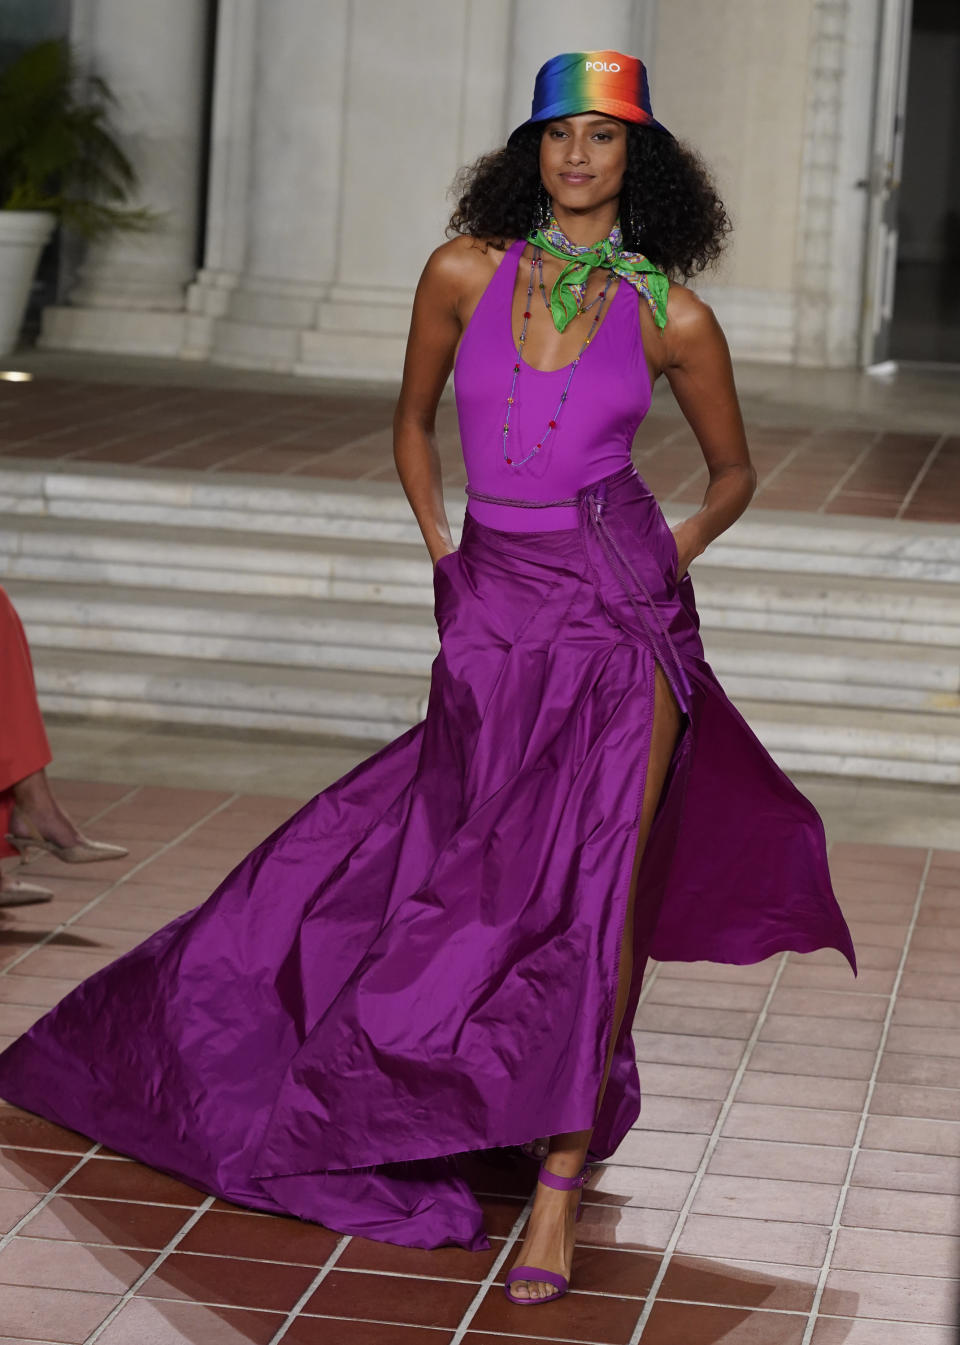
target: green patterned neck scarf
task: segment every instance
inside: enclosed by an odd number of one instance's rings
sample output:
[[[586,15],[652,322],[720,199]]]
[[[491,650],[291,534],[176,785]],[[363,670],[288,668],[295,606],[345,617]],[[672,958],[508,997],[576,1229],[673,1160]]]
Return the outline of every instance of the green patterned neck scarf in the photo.
[[[590,246],[572,244],[561,229],[552,215],[549,224],[533,229],[527,236],[527,241],[561,260],[569,259],[554,283],[550,297],[550,307],[556,329],[561,332],[582,309],[586,285],[591,272],[596,268],[607,268],[634,287],[646,300],[658,327],[665,327],[669,282],[667,276],[642,254],[623,251],[619,221],[615,224],[608,237]]]

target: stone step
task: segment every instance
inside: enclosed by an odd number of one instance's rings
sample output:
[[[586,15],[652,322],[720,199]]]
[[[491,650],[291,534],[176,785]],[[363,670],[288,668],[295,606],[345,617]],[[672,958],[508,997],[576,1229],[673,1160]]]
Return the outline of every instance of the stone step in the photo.
[[[80,584],[51,584],[14,580],[5,585],[26,626],[32,647],[88,650],[243,663],[428,675],[439,645],[432,609],[425,601],[417,605],[271,596],[269,603],[247,596],[164,591],[115,586],[102,589]]]
[[[388,740],[421,716],[436,645],[431,567],[406,499],[396,483],[348,483],[29,463],[0,465],[0,576],[22,610],[34,648],[46,710]],[[695,562],[694,579],[708,657],[725,687],[788,769],[955,782],[960,718],[960,533],[945,526],[752,510]],[[446,501],[455,538],[463,521],[463,495]],[[677,521],[689,508],[667,507],[668,523]]]
[[[887,713],[879,716],[874,710],[824,706],[797,707],[757,700],[737,699],[738,708],[774,758],[788,774],[811,773],[886,780],[951,785],[960,785],[960,721],[956,717],[911,713]]]
[[[867,640],[960,648],[960,598],[956,592],[932,582],[808,575],[804,573],[782,575],[702,566],[702,558],[694,563],[693,575],[698,607],[709,628],[818,636],[835,636],[850,641]]]
[[[171,527],[202,532],[260,534],[290,539],[328,537],[422,545],[419,530],[398,483],[265,478],[237,473],[208,474],[73,464],[49,464],[25,461],[0,465],[0,512],[20,516]],[[832,574],[953,584],[960,582],[960,532],[945,525],[774,511],[753,507],[698,561],[699,568],[721,567],[784,573]],[[463,519],[465,496],[453,490],[446,499],[448,518],[457,536]],[[671,525],[691,512],[692,507],[667,505],[664,512]]]
[[[424,545],[349,538],[286,538],[267,535],[215,531],[204,535],[191,529],[157,525],[22,517],[0,514],[0,573],[15,578],[104,585],[118,585],[253,596],[327,598],[405,603],[426,601],[432,590],[432,569]]]
[[[421,533],[398,482],[353,482],[322,478],[292,478],[234,473],[206,473],[86,464],[12,462],[0,463],[0,512],[73,520],[152,524],[207,530],[253,532],[283,536],[363,537],[383,541],[418,541]],[[447,502],[451,524],[461,525],[466,497],[453,491]]]
[[[708,660],[728,693],[736,701],[747,699],[807,706],[828,705],[873,708],[882,711],[915,711],[955,717],[960,725],[960,651],[862,641],[856,643],[834,638],[703,630]]]
[[[352,538],[280,538],[268,535],[224,532],[202,537],[190,528],[17,516],[0,514],[0,575],[24,580],[163,589],[175,592],[322,599],[420,606],[432,604],[432,571],[422,543],[401,543]],[[707,565],[710,550],[694,564],[694,583],[704,623],[711,629],[791,633],[960,647],[960,601],[952,589],[938,582],[836,575],[782,574]]]
[[[423,677],[255,665],[85,651],[40,649],[36,662],[37,687],[46,711],[91,717],[290,732],[301,736],[330,734],[373,743],[387,742],[420,720],[426,712],[426,685]],[[880,722],[874,710],[827,706],[797,706],[744,699],[738,705],[750,725],[785,770],[944,784],[960,784],[960,723],[956,718],[919,713],[888,713]]]
[[[39,651],[35,661],[36,687],[45,712],[81,715],[87,717],[281,731],[319,736],[332,735],[386,742],[426,715],[426,679],[390,674],[308,668],[264,667],[257,664],[213,662],[148,655],[49,649]]]
[[[432,612],[425,606],[272,598],[268,607],[250,598],[112,587],[107,590],[78,585],[11,582],[7,587],[26,625],[33,647],[86,650],[256,664],[427,675],[439,645]],[[731,695],[802,704],[842,704],[945,713],[960,713],[960,658],[957,650],[816,636],[705,629],[708,658]]]

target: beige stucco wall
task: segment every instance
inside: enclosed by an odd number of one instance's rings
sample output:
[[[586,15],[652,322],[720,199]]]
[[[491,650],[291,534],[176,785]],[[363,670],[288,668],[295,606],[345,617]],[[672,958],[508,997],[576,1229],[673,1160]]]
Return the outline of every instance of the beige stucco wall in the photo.
[[[788,291],[793,289],[810,37],[814,0],[665,0],[659,7],[652,99],[655,114],[679,137],[690,141],[710,164],[735,227],[724,263],[709,276],[713,284]]]

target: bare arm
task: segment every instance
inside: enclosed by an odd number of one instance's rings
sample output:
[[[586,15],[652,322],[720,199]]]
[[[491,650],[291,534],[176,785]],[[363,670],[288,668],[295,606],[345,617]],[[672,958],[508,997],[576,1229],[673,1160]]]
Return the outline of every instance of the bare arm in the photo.
[[[709,482],[699,511],[673,528],[677,543],[681,578],[694,558],[742,515],[756,490],[756,472],[750,459],[727,342],[711,308],[686,288],[671,288],[670,301],[673,305],[665,331],[672,329],[663,369],[680,407],[698,439],[708,467]]]
[[[436,409],[452,367],[461,329],[458,306],[463,277],[462,248],[447,243],[436,250],[427,261],[416,291],[405,357],[403,379],[393,423],[394,458],[400,479],[434,563],[439,557],[455,549],[444,507],[440,462],[435,433]]]

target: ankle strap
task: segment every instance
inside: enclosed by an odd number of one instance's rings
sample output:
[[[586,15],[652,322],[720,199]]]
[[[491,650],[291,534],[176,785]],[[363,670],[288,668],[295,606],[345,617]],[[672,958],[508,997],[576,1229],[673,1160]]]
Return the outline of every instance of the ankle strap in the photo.
[[[576,1177],[568,1178],[551,1173],[542,1163],[539,1174],[539,1181],[553,1189],[562,1190],[570,1190],[583,1186],[589,1177],[591,1169],[588,1164],[584,1166]]]

